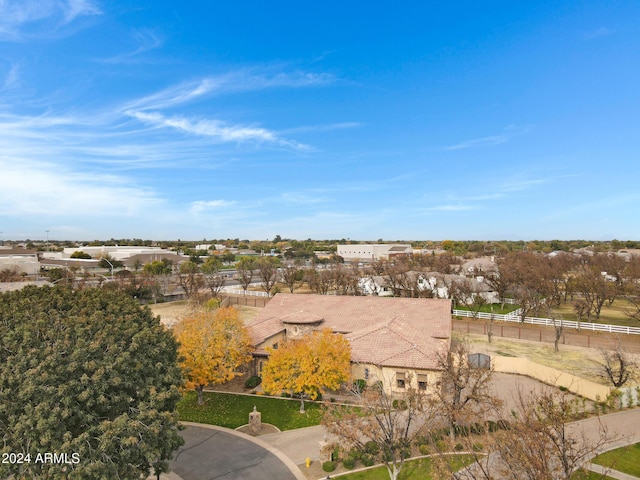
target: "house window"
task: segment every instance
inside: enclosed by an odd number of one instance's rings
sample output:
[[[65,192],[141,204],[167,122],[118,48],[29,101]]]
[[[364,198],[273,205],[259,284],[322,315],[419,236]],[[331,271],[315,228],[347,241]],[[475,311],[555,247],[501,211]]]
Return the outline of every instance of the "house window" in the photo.
[[[275,351],[276,350],[278,349],[278,344],[277,342],[273,344],[272,347]]]
[[[425,374],[419,374],[417,375],[418,385],[418,389],[421,390],[426,390],[427,388],[427,375]]]
[[[369,379],[370,373],[369,369],[367,366],[364,370],[364,379],[367,380]]]
[[[396,384],[398,388],[402,388],[404,389],[406,384],[405,383],[405,373],[403,372],[396,372]]]

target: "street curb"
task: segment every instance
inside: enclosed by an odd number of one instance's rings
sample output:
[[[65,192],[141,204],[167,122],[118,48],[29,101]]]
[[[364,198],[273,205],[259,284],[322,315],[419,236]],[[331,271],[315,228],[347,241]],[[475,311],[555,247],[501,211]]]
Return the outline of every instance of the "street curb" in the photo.
[[[191,422],[179,422],[183,425],[210,429],[225,432],[237,436],[253,443],[261,447],[276,456],[279,460],[283,462],[297,480],[308,480],[293,461],[278,449],[255,437],[227,428],[218,426]]]

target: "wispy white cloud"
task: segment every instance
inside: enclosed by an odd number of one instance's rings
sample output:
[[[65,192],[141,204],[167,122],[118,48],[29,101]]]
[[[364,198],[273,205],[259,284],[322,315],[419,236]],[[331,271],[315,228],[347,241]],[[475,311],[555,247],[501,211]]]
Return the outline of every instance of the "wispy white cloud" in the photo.
[[[442,205],[438,205],[430,207],[419,208],[418,210],[424,212],[453,212],[475,210],[479,209],[477,205],[461,204],[444,204]]]
[[[297,127],[283,130],[279,133],[285,134],[300,133],[327,131],[356,128],[366,125],[360,122],[340,122],[338,123],[329,124],[323,125],[314,125]]]
[[[468,140],[449,146],[443,147],[443,150],[448,151],[458,150],[479,147],[484,147],[498,145],[506,142],[509,140],[509,136],[505,135],[495,135],[491,136]]]
[[[102,13],[99,7],[95,3],[88,0],[68,0],[61,4],[63,14],[64,14],[65,23],[68,23],[81,16],[85,16],[98,15]]]
[[[327,198],[319,196],[311,195],[305,193],[297,192],[283,192],[278,200],[284,203],[292,205],[307,205],[318,204],[327,202]]]
[[[606,27],[600,27],[584,34],[584,38],[587,40],[591,40],[597,38],[612,35],[613,31]]]
[[[274,132],[260,127],[237,125],[231,125],[218,120],[198,120],[194,121],[181,117],[167,117],[157,112],[130,111],[125,112],[130,116],[150,125],[161,128],[171,128],[191,134],[209,137],[221,142],[261,142],[270,143],[301,150],[309,150],[308,146],[297,142],[281,138]]]
[[[98,60],[99,62],[112,64],[133,63],[139,61],[138,57],[142,54],[155,49],[163,45],[163,38],[151,29],[144,28],[142,29],[134,30],[132,36],[136,47],[131,51],[110,57]]]
[[[86,172],[65,168],[59,164],[35,162],[19,158],[9,158],[2,156],[0,160],[0,168],[2,172],[3,186],[0,190],[0,214],[7,216],[38,215],[45,214],[55,216],[75,215],[127,216],[140,214],[152,207],[156,207],[163,202],[152,190],[138,186],[131,179],[119,176],[100,174],[94,171]]]
[[[479,148],[499,145],[507,142],[516,136],[526,134],[531,129],[530,125],[519,126],[511,124],[506,126],[503,133],[474,139],[466,140],[453,145],[443,147],[442,150],[448,151],[452,151],[473,148]]]
[[[219,200],[215,200],[205,201],[199,200],[201,201],[195,201],[191,203],[190,208],[191,213],[198,215],[202,213],[214,211],[219,211],[226,208],[236,205],[236,201]]]
[[[88,0],[2,0],[0,4],[0,40],[17,41],[34,38],[44,38],[54,35],[60,35],[60,27],[69,24],[79,17],[98,15],[102,12],[95,3]]]
[[[297,88],[326,85],[332,83],[336,80],[334,76],[326,73],[315,73],[298,71],[290,72],[265,73],[256,68],[254,69],[238,70],[219,75],[209,76],[196,80],[175,85],[150,95],[139,98],[125,105],[122,110],[158,110],[185,104],[205,96],[282,87]]]
[[[18,64],[11,64],[9,69],[5,75],[4,80],[0,87],[0,91],[5,91],[14,88],[18,86],[19,78],[19,68]]]

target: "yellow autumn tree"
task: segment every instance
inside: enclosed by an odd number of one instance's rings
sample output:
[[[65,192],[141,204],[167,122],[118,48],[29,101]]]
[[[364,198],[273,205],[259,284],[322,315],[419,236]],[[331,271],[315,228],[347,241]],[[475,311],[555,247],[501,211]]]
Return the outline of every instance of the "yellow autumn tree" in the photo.
[[[174,332],[180,345],[178,350],[181,357],[181,364],[188,388],[194,388],[198,395],[198,405],[204,405],[203,390],[206,385],[224,383],[243,373],[238,370],[251,359],[251,347],[249,334],[240,318],[236,309],[232,307],[225,307],[212,311],[198,311],[185,318],[175,327]]]
[[[327,389],[336,389],[349,378],[351,350],[348,340],[340,334],[334,334],[329,328],[313,333],[301,339],[284,341],[278,349],[268,348],[269,360],[262,370],[263,381],[262,385],[264,390],[270,392],[286,392],[292,395],[299,395],[301,402],[300,412],[304,412],[304,397],[314,400]]]

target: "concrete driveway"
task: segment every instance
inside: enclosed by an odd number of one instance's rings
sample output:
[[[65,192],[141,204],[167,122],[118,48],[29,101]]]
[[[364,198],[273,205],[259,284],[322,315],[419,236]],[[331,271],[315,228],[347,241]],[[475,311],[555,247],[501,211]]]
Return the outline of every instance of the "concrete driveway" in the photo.
[[[260,440],[241,433],[222,428],[197,424],[183,423],[187,428],[180,433],[186,442],[176,453],[171,463],[171,470],[184,480],[211,480],[215,479],[228,480],[301,480],[305,478],[293,462],[273,447]]]

